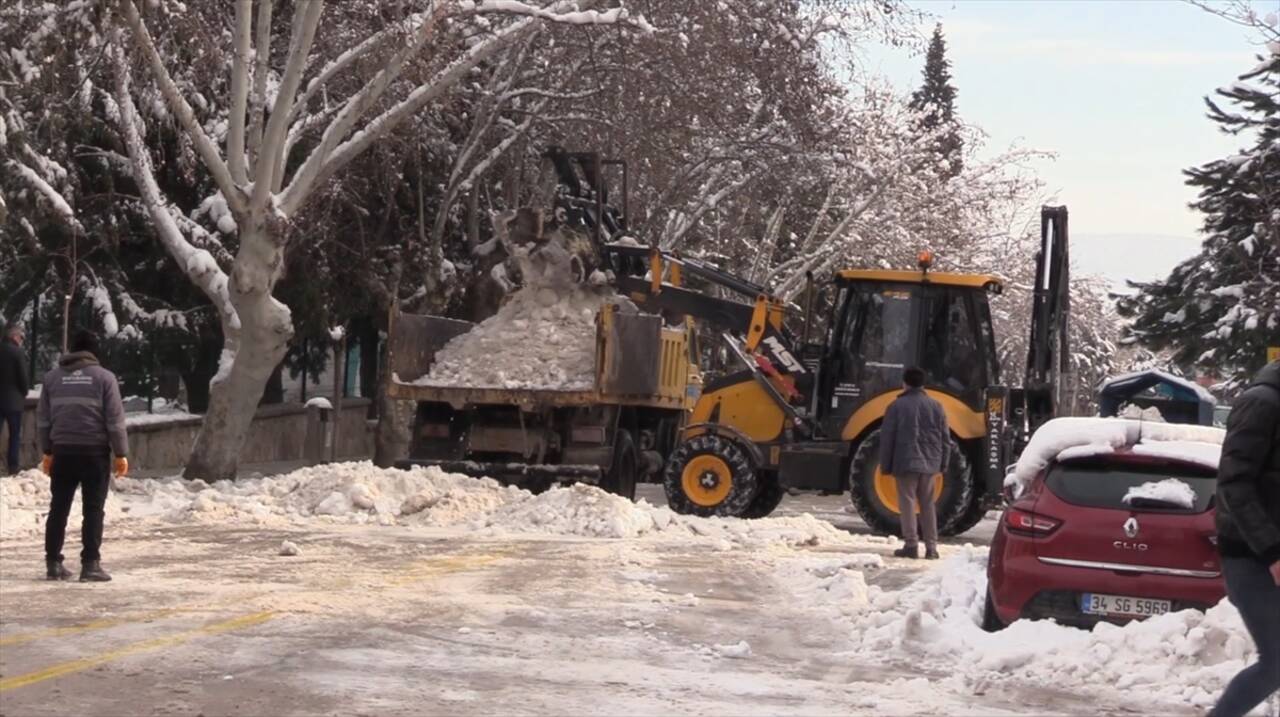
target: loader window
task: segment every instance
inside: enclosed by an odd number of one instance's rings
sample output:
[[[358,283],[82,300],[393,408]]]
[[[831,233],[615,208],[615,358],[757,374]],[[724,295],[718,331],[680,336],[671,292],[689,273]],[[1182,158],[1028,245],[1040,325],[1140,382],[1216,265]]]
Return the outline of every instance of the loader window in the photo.
[[[912,324],[912,308],[910,291],[888,289],[867,294],[863,314],[864,319],[861,334],[861,353],[867,366],[873,367],[903,369],[910,361],[910,328]]]
[[[932,291],[927,306],[923,353],[921,363],[933,383],[957,395],[966,396],[983,387],[985,363],[983,347],[984,341],[978,330],[969,299],[970,292],[960,289],[938,287]]]

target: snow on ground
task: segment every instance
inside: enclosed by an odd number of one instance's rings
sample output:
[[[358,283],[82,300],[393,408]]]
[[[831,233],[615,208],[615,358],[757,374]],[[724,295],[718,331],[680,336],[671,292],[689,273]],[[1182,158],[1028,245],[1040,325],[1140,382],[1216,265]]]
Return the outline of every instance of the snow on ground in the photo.
[[[703,519],[677,515],[666,507],[656,507],[644,501],[636,503],[583,484],[554,488],[538,495],[491,480],[444,472],[434,466],[406,471],[377,468],[368,463],[340,463],[305,468],[280,476],[208,483],[200,480],[123,478],[115,481],[113,498],[107,504],[108,522],[137,519],[187,523],[193,521],[279,527],[292,524],[329,523],[396,525],[432,528],[462,528],[482,534],[540,534],[625,539],[649,536],[665,540],[702,541],[715,550],[772,545],[810,546],[849,543],[849,534],[809,515],[750,521],[728,518]],[[26,535],[41,532],[49,498],[48,478],[32,469],[0,484],[0,535]]]
[[[1226,601],[1204,613],[1192,610],[1166,614],[1120,627],[1104,623],[1089,631],[1063,626],[1051,621],[1018,621],[1000,632],[988,633],[979,627],[986,593],[986,550],[971,549],[953,557],[900,592],[868,589],[867,606],[851,623],[859,658],[877,657],[891,663],[902,662],[956,676],[956,689],[994,691],[998,684],[1050,685],[1063,690],[1086,690],[1093,693],[1141,695],[1202,708],[1211,704],[1233,675],[1255,659],[1252,644],[1235,608]]]
[[[1148,482],[1130,488],[1122,498],[1122,502],[1127,505],[1148,501],[1168,504],[1190,509],[1194,508],[1197,496],[1193,488],[1186,483],[1175,478],[1171,478],[1156,482]]]
[[[519,290],[499,309],[498,313],[448,342],[437,354],[431,372],[414,383],[418,385],[488,387],[523,389],[588,390],[594,385],[596,314],[609,297],[609,293],[575,287],[561,292],[551,287],[528,286]]]
[[[1224,429],[1193,425],[1144,422],[1118,418],[1065,417],[1051,420],[1038,429],[1021,455],[1014,469],[1006,479],[1006,485],[1016,485],[1019,491],[1032,481],[1039,472],[1053,460],[1078,458],[1109,453],[1121,448],[1132,447],[1134,452],[1182,460],[1216,469],[1225,433]]]
[[[308,616],[323,616],[316,668],[364,684],[370,668],[399,676],[398,655],[411,648],[414,659],[403,671],[434,670],[458,689],[482,690],[494,674],[532,674],[519,699],[547,700],[548,712],[561,713],[588,705],[634,706],[637,712],[765,713],[892,714],[985,714],[1092,712],[1178,713],[1204,707],[1253,653],[1235,610],[1226,602],[1205,614],[1189,611],[1090,632],[1042,621],[1016,623],[998,634],[979,628],[986,587],[984,549],[944,545],[944,562],[888,558],[898,539],[849,533],[806,514],[749,521],[681,516],[644,502],[634,503],[582,484],[537,494],[427,467],[402,472],[349,462],[313,467],[278,476],[214,483],[168,479],[119,479],[106,510],[118,586],[187,596],[203,605],[215,594],[241,607],[290,615],[290,655]],[[0,482],[0,531],[11,567],[37,549],[49,497],[47,476],[31,470]],[[386,621],[386,626],[332,640],[334,615]],[[214,544],[235,554],[211,574],[200,557]],[[45,582],[21,579],[3,584],[10,596],[45,589]],[[475,706],[512,706],[503,695],[481,692]],[[417,700],[395,681],[378,693]],[[310,669],[291,672],[281,682],[296,689]],[[193,550],[189,577],[175,551]],[[248,608],[244,596],[249,588],[265,596]],[[163,557],[156,557],[152,539],[164,535]],[[284,664],[268,649],[263,664]],[[78,530],[79,508],[74,507],[71,535]],[[273,646],[270,630],[258,639]]]

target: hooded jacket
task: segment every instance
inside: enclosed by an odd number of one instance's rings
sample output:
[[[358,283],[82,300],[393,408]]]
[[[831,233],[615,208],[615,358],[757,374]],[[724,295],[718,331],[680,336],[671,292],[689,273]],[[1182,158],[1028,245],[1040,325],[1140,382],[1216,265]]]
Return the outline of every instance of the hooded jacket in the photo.
[[[1223,555],[1234,557],[1255,557],[1269,564],[1280,561],[1280,360],[1263,367],[1253,383],[1231,407],[1219,467],[1216,500],[1216,525],[1219,535],[1219,548]]]
[[[114,374],[101,366],[95,356],[87,351],[66,354],[60,359],[58,365],[46,374],[38,408],[37,424],[42,451],[47,454],[68,453],[102,453],[109,450],[118,457],[126,457],[128,450],[125,417],[117,380]]]

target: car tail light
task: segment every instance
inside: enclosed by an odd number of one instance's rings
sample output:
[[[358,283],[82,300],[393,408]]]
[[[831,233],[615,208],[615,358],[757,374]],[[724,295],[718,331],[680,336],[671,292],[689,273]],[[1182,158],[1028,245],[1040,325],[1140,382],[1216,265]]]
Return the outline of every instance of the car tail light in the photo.
[[[1008,529],[1013,532],[1026,535],[1049,535],[1061,525],[1062,521],[1053,518],[1029,511],[1011,508],[1006,511],[1005,524]]]

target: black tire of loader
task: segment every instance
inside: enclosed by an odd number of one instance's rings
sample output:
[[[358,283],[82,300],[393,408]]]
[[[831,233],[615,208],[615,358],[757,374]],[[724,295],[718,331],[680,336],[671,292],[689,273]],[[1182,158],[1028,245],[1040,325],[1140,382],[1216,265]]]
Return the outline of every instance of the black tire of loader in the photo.
[[[970,499],[969,504],[966,508],[947,529],[943,534],[949,536],[962,534],[973,528],[986,516],[987,510],[985,503],[986,494],[975,487]]]
[[[858,446],[850,466],[850,497],[854,508],[871,529],[878,534],[901,536],[901,527],[898,514],[880,501],[874,486],[875,470],[879,463],[879,428],[875,428]],[[974,477],[968,460],[953,437],[951,441],[948,470],[942,493],[937,504],[937,518],[940,535],[955,535],[953,528],[969,508],[974,491]]]
[[[751,519],[764,518],[771,514],[778,506],[786,495],[786,491],[781,486],[776,475],[760,476],[761,485],[756,497],[741,517]]]
[[[612,463],[609,472],[603,478],[599,487],[606,491],[634,501],[637,482],[639,473],[639,459],[634,440],[629,432],[625,430],[619,430],[616,436]]]
[[[760,484],[751,454],[734,439],[710,433],[697,436],[679,444],[667,463],[664,473],[664,487],[669,506],[674,512],[704,517],[744,517],[759,492]],[[730,468],[732,484],[729,494],[716,506],[703,506],[693,502],[684,492],[682,482],[684,467],[693,458],[705,454],[718,456]]]

